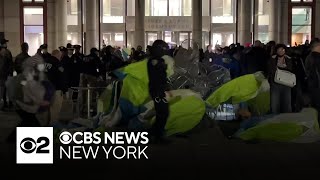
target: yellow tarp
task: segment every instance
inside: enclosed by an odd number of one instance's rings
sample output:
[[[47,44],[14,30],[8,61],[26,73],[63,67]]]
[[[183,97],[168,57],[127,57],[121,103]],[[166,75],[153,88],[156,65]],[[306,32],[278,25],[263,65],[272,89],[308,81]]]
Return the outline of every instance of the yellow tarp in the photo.
[[[257,80],[256,81],[256,76],[253,74],[248,75],[242,76],[231,81],[225,84],[217,90],[211,95],[209,97],[206,101],[208,104],[215,108],[219,106],[220,104],[225,102],[229,100],[231,100],[233,104],[237,104],[241,102],[245,102],[256,97],[261,84],[261,82]]]

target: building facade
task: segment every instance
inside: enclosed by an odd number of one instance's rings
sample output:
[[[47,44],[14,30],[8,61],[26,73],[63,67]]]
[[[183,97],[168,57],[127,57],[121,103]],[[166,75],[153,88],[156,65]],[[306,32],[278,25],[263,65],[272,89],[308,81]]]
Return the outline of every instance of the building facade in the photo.
[[[163,39],[171,45],[178,45],[191,46],[189,39],[193,39],[200,47],[204,48],[210,44],[218,44],[224,46],[238,42],[242,44],[251,43],[255,40],[261,40],[264,44],[271,40],[293,45],[304,43],[304,41],[320,35],[320,27],[316,21],[320,12],[320,0],[0,0],[0,36],[10,40],[9,46],[15,56],[20,50],[20,44],[27,41],[30,45],[30,54],[34,54],[39,46],[44,43],[48,44],[50,50],[69,43],[82,45],[86,53],[93,47],[101,48],[104,44],[122,47],[131,47],[151,45],[157,39]]]

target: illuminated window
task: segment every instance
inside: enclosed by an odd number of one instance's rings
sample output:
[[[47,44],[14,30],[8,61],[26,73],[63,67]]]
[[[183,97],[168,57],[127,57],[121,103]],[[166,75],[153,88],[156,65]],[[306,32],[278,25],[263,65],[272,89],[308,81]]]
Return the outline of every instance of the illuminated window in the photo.
[[[269,0],[260,0],[256,2],[260,3],[258,4],[258,8],[255,16],[257,19],[256,21],[258,26],[255,38],[256,40],[260,40],[263,43],[267,43],[271,40],[275,40],[273,39],[269,39],[269,26],[270,12],[271,8],[270,5]]]
[[[24,41],[28,43],[29,45],[29,53],[30,55],[34,55],[37,51],[37,50],[44,42],[44,37],[43,8],[41,7],[25,7],[23,8],[24,22]]]
[[[23,3],[29,3],[33,2],[38,3],[42,3],[45,1],[43,0],[22,0]]]
[[[234,23],[235,21],[236,4],[236,0],[212,0],[211,4],[212,22],[213,23]]]
[[[181,10],[182,4],[182,0],[170,0],[169,3],[169,15],[172,16],[181,16],[182,12]]]
[[[303,44],[306,40],[310,40],[311,39],[312,15],[312,9],[310,8],[303,8],[298,7],[296,8],[292,8],[292,34],[291,43],[293,46]]]
[[[102,7],[103,23],[124,23],[124,8],[125,4],[124,0],[103,0],[102,3]]]
[[[148,16],[167,16],[167,14],[168,0],[145,0],[145,15]]]
[[[71,15],[77,15],[78,13],[78,0],[68,0],[67,2],[68,14]]]

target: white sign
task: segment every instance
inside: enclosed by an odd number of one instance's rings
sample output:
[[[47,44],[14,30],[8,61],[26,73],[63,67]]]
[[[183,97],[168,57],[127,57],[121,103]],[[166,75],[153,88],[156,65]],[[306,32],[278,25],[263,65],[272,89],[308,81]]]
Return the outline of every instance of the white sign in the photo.
[[[51,127],[17,127],[16,151],[17,159],[17,164],[53,164],[53,128]]]

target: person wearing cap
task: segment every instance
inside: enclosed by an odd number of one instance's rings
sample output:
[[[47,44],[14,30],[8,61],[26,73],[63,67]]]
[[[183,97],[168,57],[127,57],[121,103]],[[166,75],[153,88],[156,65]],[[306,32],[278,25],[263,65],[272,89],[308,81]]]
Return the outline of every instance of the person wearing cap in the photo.
[[[78,87],[80,84],[80,76],[82,72],[83,66],[83,61],[84,55],[80,52],[81,48],[81,46],[79,45],[74,45],[75,52],[72,57],[73,62],[72,63],[72,70],[71,79],[70,84],[71,82],[71,87]],[[73,93],[73,99],[77,99],[77,93]]]
[[[63,50],[66,51],[66,52],[62,58],[61,62],[66,74],[67,78],[67,85],[69,89],[71,86],[71,76],[73,69],[72,65],[73,61],[73,58],[72,58],[74,50],[72,45],[69,42],[66,47],[67,48]]]
[[[63,46],[60,46],[59,49],[62,54],[61,60],[64,56],[67,56],[67,48]]]
[[[282,44],[278,44],[277,46],[276,44],[276,55],[272,56],[272,57],[269,62],[268,67],[268,78],[270,85],[270,89],[271,97],[270,101],[271,105],[271,109],[272,113],[276,114],[283,113],[291,113],[292,111],[291,98],[291,87],[276,83],[274,80],[276,73],[277,69],[286,70],[284,71],[293,72],[294,68],[292,58],[286,55],[286,45]]]
[[[93,76],[97,78],[101,76],[102,64],[99,57],[99,50],[97,48],[93,48],[90,50],[90,54],[88,56],[84,57],[83,66],[83,73],[89,75]]]
[[[50,57],[51,55],[48,51],[48,45],[46,44],[44,44],[40,46],[41,52],[42,50],[42,55],[43,59],[46,59]]]
[[[29,59],[30,55],[28,53],[29,47],[28,42],[27,44],[26,42],[21,44],[21,52],[20,54],[16,56],[14,64],[14,70],[15,70],[17,74],[21,74],[23,69],[22,68],[23,64],[28,57]]]
[[[153,44],[151,50],[151,55],[148,60],[147,65],[149,81],[149,92],[151,97],[154,102],[154,105],[156,113],[156,120],[151,130],[151,135],[156,143],[160,143],[164,140],[165,132],[165,127],[167,120],[169,116],[169,106],[166,97],[166,93],[168,89],[167,76],[166,69],[167,71],[167,66],[163,57],[169,53],[169,46],[162,40],[156,40]]]
[[[7,101],[7,95],[5,83],[7,81],[8,77],[13,75],[13,59],[12,55],[10,51],[7,47],[7,42],[9,42],[9,41],[5,39],[1,39],[0,42],[0,84],[0,96],[3,101],[4,102],[2,107],[1,110],[5,110],[13,103]]]

